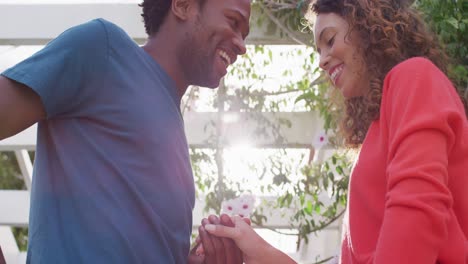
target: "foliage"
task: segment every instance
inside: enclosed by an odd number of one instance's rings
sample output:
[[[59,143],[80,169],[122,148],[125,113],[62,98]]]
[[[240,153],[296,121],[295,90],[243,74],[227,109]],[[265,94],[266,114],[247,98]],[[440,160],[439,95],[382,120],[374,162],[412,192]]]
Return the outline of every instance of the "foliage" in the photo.
[[[20,227],[12,227],[12,231],[20,251],[25,251],[27,250],[28,240],[28,228]]]
[[[293,188],[294,192],[286,194],[278,199],[278,206],[283,207],[297,207],[296,212],[291,218],[298,228],[299,232],[299,238],[308,242],[309,234],[323,229],[338,219],[343,214],[346,202],[349,174],[351,166],[348,156],[344,153],[336,153],[324,162],[320,162],[303,167],[302,172],[304,176]]]
[[[14,153],[12,152],[0,152],[0,190],[22,190],[26,189],[26,187],[19,170]],[[24,251],[27,247],[27,238],[28,230],[27,228],[13,227],[12,230],[17,242],[19,249]]]
[[[436,0],[416,0],[415,4],[419,10],[423,13],[426,20],[432,27],[434,31],[439,37],[445,47],[445,49],[452,61],[449,68],[449,75],[466,99],[468,100],[468,0],[448,0],[444,1]]]
[[[25,189],[25,185],[23,180],[18,166],[16,160],[16,158],[13,152],[0,152],[0,190],[18,190]]]
[[[253,8],[260,7],[260,15],[255,22],[259,26],[266,22],[268,25],[268,29],[267,34],[277,34],[282,38],[287,37],[297,42],[298,44],[311,46],[313,40],[308,33],[310,33],[309,23],[305,18],[306,15],[309,9],[310,0],[253,0]]]

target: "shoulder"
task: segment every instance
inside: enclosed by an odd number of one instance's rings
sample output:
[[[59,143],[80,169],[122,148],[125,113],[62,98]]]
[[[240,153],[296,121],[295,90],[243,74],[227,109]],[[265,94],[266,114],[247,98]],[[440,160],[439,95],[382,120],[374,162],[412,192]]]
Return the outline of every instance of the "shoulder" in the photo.
[[[101,36],[105,34],[106,28],[105,20],[101,19],[95,19],[75,26],[70,28],[63,33],[62,35],[69,36],[69,35],[76,36],[80,36],[84,37],[89,36],[97,36],[95,37]]]
[[[102,18],[97,18],[70,28],[65,31],[47,45],[51,48],[58,48],[63,51],[72,51],[78,56],[88,56],[88,58],[94,58],[96,55],[107,59],[109,48],[116,39],[119,39],[118,34],[125,34],[120,32],[122,29],[116,25]]]
[[[79,45],[93,45],[93,43],[86,43],[89,41],[108,41],[110,35],[123,34],[127,35],[121,28],[113,23],[101,18],[97,18],[89,21],[72,27],[64,31],[61,35],[56,38],[56,40],[70,40],[80,42]]]
[[[448,78],[433,62],[426,58],[420,57],[416,57],[405,60],[393,67],[386,76],[384,82],[384,93],[398,88],[399,87],[407,92],[416,89],[426,89],[437,84],[450,87],[452,86],[451,82]]]
[[[414,77],[422,75],[439,76],[441,77],[445,75],[433,62],[426,58],[422,57],[414,57],[401,62],[392,68],[387,75],[386,78],[387,79],[398,76],[412,76]]]
[[[459,106],[461,102],[454,86],[447,76],[432,62],[425,58],[417,57],[406,60],[400,63],[390,70],[384,81],[382,99],[382,108],[390,106],[404,108],[409,107],[409,105],[417,106],[422,108],[427,107],[427,110],[433,110],[432,107],[436,104],[440,109],[442,105],[453,106]]]
[[[429,66],[427,67],[433,66],[435,67],[434,63],[428,59],[424,57],[412,57],[401,62],[394,67],[394,69],[410,67],[417,66]]]
[[[101,50],[99,47],[102,46],[107,46],[107,41],[108,37],[104,25],[100,19],[95,19],[69,28],[47,44],[46,48],[50,49],[53,48],[58,48],[62,50],[68,50],[91,51],[96,49]]]
[[[125,31],[122,28],[115,24],[107,20],[102,18],[98,18],[89,22],[92,26],[92,24],[96,24],[95,26],[99,26],[97,24],[101,27],[108,33],[106,34],[122,34],[126,35]]]
[[[100,22],[106,31],[107,36],[108,34],[109,39],[114,40],[119,38],[129,40],[131,40],[131,38],[124,29],[117,25],[111,22],[101,18],[100,19],[96,19],[97,22]]]

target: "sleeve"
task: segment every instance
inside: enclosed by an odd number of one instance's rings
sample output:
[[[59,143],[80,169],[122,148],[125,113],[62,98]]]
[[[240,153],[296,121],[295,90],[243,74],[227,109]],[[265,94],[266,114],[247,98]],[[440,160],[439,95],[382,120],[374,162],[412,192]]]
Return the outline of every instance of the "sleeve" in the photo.
[[[448,157],[455,141],[455,125],[462,122],[459,99],[452,84],[440,70],[427,59],[415,58],[404,62],[397,66],[388,74],[384,84],[384,91],[381,112],[388,130],[389,146],[386,175],[387,179],[387,190],[384,216],[373,263],[435,263],[440,249],[448,237],[448,225],[453,201],[448,186]]]
[[[99,20],[94,20],[84,24],[70,28],[49,43],[41,50],[30,57],[2,73],[6,77],[26,85],[35,91],[40,97],[47,113],[47,118],[62,116],[73,115],[73,111],[88,98],[93,94],[91,83],[96,82],[97,78],[104,73],[107,57],[107,34],[103,23]]]

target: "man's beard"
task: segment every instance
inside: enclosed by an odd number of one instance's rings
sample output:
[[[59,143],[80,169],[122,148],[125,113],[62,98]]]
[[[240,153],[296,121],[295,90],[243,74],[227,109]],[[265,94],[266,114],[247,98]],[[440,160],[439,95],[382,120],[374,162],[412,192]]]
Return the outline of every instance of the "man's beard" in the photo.
[[[202,38],[206,36],[203,31],[203,26],[198,16],[194,30],[186,35],[186,39],[181,49],[182,56],[180,58],[181,65],[185,70],[186,77],[189,84],[203,86],[213,86],[215,81],[216,80],[211,80],[214,69],[215,57],[215,51],[212,46],[207,46],[213,43],[208,39],[204,41]],[[202,44],[206,41],[206,45]]]

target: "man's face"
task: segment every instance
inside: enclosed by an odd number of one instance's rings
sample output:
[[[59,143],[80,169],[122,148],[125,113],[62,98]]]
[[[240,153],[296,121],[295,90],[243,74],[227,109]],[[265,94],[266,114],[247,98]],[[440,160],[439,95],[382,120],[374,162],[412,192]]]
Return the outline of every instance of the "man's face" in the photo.
[[[186,34],[186,39],[182,46],[180,61],[185,76],[189,84],[215,88],[219,85],[220,80],[227,72],[227,67],[236,61],[238,55],[246,53],[245,40],[249,32],[250,4],[250,0],[206,0],[202,7],[197,6],[198,10],[196,17],[188,22],[192,30]]]

